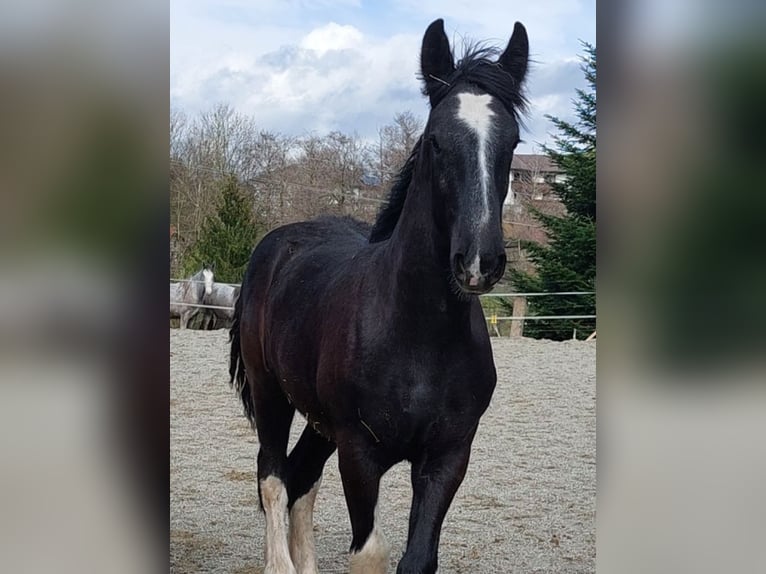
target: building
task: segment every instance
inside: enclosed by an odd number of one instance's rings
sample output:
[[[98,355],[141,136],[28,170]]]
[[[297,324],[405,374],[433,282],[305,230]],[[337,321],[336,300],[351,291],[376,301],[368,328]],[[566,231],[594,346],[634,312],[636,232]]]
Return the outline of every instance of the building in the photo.
[[[523,198],[539,201],[555,199],[551,184],[563,182],[566,177],[562,170],[553,162],[549,156],[537,154],[515,154],[512,161],[509,192],[504,205],[508,206],[516,204]]]
[[[503,228],[506,241],[506,250],[509,266],[527,272],[532,272],[535,266],[528,260],[524,242],[547,244],[548,238],[545,230],[533,213],[532,209],[549,215],[562,216],[567,212],[564,206],[553,190],[553,184],[565,181],[566,175],[548,156],[536,154],[515,154],[512,162],[509,189],[503,208]]]

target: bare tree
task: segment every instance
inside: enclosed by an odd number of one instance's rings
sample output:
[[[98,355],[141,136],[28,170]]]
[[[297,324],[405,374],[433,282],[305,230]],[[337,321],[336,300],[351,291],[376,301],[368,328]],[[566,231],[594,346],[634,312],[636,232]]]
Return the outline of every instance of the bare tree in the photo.
[[[170,134],[171,152],[171,216],[181,248],[189,246],[195,242],[204,219],[213,210],[220,188],[217,181],[228,174],[234,174],[241,178],[245,174],[253,171],[253,142],[258,133],[252,119],[237,113],[228,105],[220,105],[190,120],[179,110],[171,110]]]
[[[186,130],[188,126],[188,118],[184,111],[177,108],[171,108],[170,115],[169,133],[170,155],[171,159],[178,159],[182,156],[184,139],[186,136]]]
[[[372,222],[393,178],[409,156],[422,130],[422,122],[410,112],[397,113],[391,124],[380,128],[378,149],[365,145],[358,135],[335,131],[323,136],[314,134],[299,138],[289,138],[277,133],[259,130],[252,118],[239,113],[227,105],[220,105],[191,118],[178,109],[171,110],[170,135],[171,188],[170,193],[171,218],[180,250],[191,247],[197,239],[204,220],[215,206],[221,178],[234,175],[251,195],[254,215],[269,228],[323,214],[350,215]],[[379,174],[378,182],[362,177],[371,173]]]
[[[355,215],[360,194],[361,180],[365,168],[366,150],[357,134],[350,135],[335,131],[323,137],[312,134],[297,141],[295,156],[288,166],[289,207],[292,213],[282,216],[291,220],[312,217],[325,213]]]
[[[423,129],[423,122],[410,111],[397,113],[394,117],[393,122],[382,127],[378,131],[379,138],[377,153],[374,159],[376,171],[382,186],[387,187],[406,161]]]

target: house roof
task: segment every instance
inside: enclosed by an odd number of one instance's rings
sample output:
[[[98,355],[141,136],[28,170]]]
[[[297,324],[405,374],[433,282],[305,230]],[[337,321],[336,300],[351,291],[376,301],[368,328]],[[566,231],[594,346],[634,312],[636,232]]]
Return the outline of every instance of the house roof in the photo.
[[[512,161],[512,170],[523,171],[528,171],[546,173],[561,173],[563,170],[551,160],[550,156],[538,154],[514,154]]]

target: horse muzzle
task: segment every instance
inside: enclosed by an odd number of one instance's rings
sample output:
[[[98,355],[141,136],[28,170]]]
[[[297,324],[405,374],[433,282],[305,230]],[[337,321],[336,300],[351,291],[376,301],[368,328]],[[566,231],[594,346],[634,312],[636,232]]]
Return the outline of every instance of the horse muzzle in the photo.
[[[471,294],[480,294],[488,292],[502,277],[505,271],[506,261],[506,256],[504,252],[495,255],[491,254],[475,254],[467,264],[465,256],[461,253],[456,253],[452,258],[452,271],[458,285],[462,291]]]

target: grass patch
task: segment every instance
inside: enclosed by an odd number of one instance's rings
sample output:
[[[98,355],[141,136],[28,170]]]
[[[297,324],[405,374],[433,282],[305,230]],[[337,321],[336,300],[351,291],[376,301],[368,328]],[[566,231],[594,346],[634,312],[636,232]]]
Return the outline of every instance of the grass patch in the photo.
[[[185,530],[170,530],[170,566],[171,571],[187,574],[208,571],[210,562],[220,553],[224,546],[223,542],[217,539],[194,532]]]
[[[223,474],[225,478],[231,481],[240,482],[255,482],[256,476],[255,472],[251,471],[245,471],[231,470]]]

